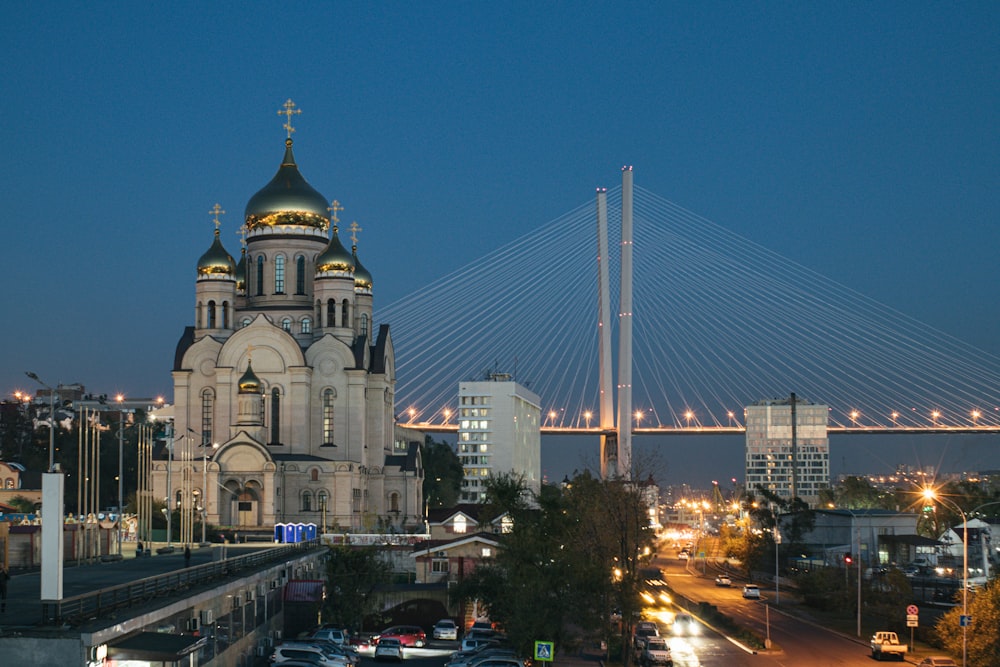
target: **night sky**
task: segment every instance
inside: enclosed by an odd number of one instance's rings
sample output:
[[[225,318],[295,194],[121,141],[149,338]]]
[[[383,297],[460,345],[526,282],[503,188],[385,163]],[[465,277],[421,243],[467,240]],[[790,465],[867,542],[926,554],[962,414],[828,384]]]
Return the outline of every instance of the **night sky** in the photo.
[[[34,371],[49,384],[79,382],[95,393],[171,397],[170,371],[177,338],[193,320],[195,263],[212,242],[212,205],[222,204],[222,238],[231,255],[239,257],[238,228],[246,202],[276,172],[286,136],[278,110],[288,97],[297,103],[295,154],[302,173],[318,191],[346,206],[340,220],[360,224],[359,255],[374,277],[377,309],[591,199],[596,186],[616,187],[622,164],[634,165],[637,184],[846,285],[995,355],[1000,354],[1000,308],[995,304],[1000,90],[1000,5],[994,2],[768,3],[295,3],[8,3],[0,23],[3,229],[7,236],[0,387],[35,390],[23,372]]]

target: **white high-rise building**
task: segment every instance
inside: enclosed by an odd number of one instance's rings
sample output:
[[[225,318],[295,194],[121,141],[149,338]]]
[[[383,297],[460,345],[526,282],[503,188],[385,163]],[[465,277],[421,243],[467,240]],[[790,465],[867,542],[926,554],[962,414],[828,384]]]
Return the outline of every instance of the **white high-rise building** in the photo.
[[[489,476],[510,473],[522,476],[528,488],[537,493],[540,489],[540,438],[541,412],[539,396],[513,381],[508,374],[494,373],[485,381],[460,382],[459,398],[458,452],[464,471],[461,494],[461,502],[480,502],[484,501],[485,481]]]
[[[827,431],[829,407],[797,399],[793,395],[787,399],[762,401],[746,407],[746,489],[752,493],[759,485],[780,497],[789,499],[796,496],[813,506],[819,503],[819,492],[830,485],[829,458],[829,441]]]

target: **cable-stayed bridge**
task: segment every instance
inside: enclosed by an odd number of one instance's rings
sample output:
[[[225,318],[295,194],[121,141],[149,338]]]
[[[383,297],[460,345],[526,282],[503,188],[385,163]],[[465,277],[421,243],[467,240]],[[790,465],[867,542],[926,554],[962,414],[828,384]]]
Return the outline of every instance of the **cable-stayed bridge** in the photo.
[[[743,433],[743,406],[765,399],[786,398],[794,391],[800,399],[829,405],[831,433],[955,433],[1000,431],[1000,359],[748,240],[639,186],[633,188],[633,327],[632,432],[639,434]],[[396,404],[400,424],[435,433],[456,430],[458,382],[482,379],[491,372],[507,372],[542,398],[543,434],[599,433],[598,234],[594,201],[589,201],[481,258],[477,258],[377,313],[378,320],[392,325],[397,364]],[[621,187],[606,192],[610,239],[611,313],[618,313],[622,195]],[[618,317],[611,317],[612,332],[618,336]]]

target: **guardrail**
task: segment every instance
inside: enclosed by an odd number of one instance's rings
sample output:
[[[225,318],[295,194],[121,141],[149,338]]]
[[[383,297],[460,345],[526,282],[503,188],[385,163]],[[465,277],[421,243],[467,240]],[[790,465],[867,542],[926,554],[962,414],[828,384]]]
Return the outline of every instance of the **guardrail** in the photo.
[[[42,601],[42,624],[75,624],[100,618],[114,611],[178,593],[204,583],[221,579],[240,572],[255,569],[267,564],[282,561],[322,546],[318,539],[266,549],[206,564],[190,567],[55,601]]]

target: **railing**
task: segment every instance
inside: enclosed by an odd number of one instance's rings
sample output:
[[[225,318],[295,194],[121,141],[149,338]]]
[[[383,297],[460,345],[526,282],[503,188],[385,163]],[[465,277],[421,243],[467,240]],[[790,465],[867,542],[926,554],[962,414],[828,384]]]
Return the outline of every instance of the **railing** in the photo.
[[[202,565],[186,568],[59,600],[42,602],[42,624],[75,624],[103,617],[114,611],[178,593],[204,583],[221,579],[242,571],[253,570],[267,564],[285,560],[321,546],[318,539],[258,551]]]

